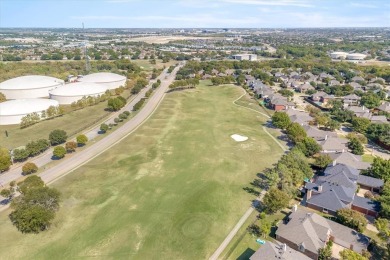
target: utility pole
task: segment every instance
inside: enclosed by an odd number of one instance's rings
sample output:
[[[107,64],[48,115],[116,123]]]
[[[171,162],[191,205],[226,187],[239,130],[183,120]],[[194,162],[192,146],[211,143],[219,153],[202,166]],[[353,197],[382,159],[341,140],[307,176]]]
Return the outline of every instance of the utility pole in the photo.
[[[85,64],[85,68],[87,74],[91,69],[91,67],[88,54],[87,49],[87,38],[84,26],[84,21],[82,24],[84,35],[84,42],[83,44],[84,50]]]

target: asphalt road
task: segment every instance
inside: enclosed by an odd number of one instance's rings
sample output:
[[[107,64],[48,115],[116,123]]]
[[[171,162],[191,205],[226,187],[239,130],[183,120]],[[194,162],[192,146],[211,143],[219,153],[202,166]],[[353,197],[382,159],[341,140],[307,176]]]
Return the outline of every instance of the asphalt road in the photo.
[[[170,74],[167,73],[167,69],[163,71],[157,79],[150,82],[150,84],[145,88],[127,105],[120,111],[111,116],[105,123],[113,123],[114,118],[120,113],[124,111],[131,111],[133,107],[140,99],[144,97],[146,92],[150,89],[152,84],[159,78],[161,81],[161,86],[157,88],[141,110],[132,118],[125,122],[102,139],[94,143],[90,141],[99,135],[99,131],[100,125],[95,127],[84,133],[88,136],[89,142],[86,149],[77,152],[71,157],[63,159],[60,163],[39,174],[46,183],[50,183],[62,176],[76,169],[87,162],[111,147],[131,133],[141,125],[153,112],[161,101],[169,86],[174,80],[179,66]],[[4,185],[21,177],[21,166],[12,168],[12,169],[0,175],[0,184]],[[40,168],[52,161],[52,149],[50,149],[40,156],[28,161],[35,163]]]

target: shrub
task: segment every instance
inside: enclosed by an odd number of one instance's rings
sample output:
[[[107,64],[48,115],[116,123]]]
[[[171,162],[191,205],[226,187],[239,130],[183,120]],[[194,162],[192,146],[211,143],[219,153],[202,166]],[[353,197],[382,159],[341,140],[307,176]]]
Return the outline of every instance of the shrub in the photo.
[[[53,154],[55,157],[60,159],[64,157],[66,153],[66,149],[62,146],[56,146],[53,151]]]
[[[44,139],[40,139],[36,141],[32,141],[26,145],[26,149],[29,154],[29,156],[35,156],[41,153],[49,148],[50,144],[48,140]]]
[[[118,124],[120,121],[120,119],[119,118],[115,118],[114,121],[114,123]]]
[[[123,113],[127,115],[128,116],[131,114],[130,111],[124,111]]]
[[[88,141],[88,137],[86,135],[82,134],[80,135],[78,135],[76,139],[77,142],[79,146],[81,146],[85,145]]]
[[[23,165],[22,170],[23,174],[26,175],[31,174],[37,172],[38,168],[36,164],[29,162],[28,162]]]
[[[13,159],[14,161],[18,161],[19,162],[24,161],[28,158],[30,154],[29,153],[26,149],[14,149],[12,153],[13,155]]]
[[[71,153],[75,151],[77,147],[77,143],[73,141],[69,141],[71,142],[67,142],[65,145],[66,151],[69,153]]]
[[[101,132],[106,133],[108,131],[109,127],[108,125],[103,123],[102,125],[101,123],[100,130]]]
[[[127,119],[128,116],[124,113],[122,113],[119,115],[119,119],[123,120]]]

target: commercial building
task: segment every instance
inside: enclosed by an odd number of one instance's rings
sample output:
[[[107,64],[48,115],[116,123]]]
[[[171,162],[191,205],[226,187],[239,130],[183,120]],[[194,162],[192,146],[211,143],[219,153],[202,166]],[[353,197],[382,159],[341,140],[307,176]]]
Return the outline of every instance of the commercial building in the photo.
[[[349,53],[343,52],[334,52],[330,53],[331,58],[334,59],[346,59],[348,54]]]
[[[257,55],[253,54],[236,54],[238,55],[233,55],[233,59],[238,60],[242,60],[257,61]]]
[[[7,99],[19,99],[34,98],[49,97],[49,91],[64,84],[64,81],[53,77],[36,75],[31,75],[29,76],[23,76],[11,79],[5,81],[0,83],[0,92],[4,94]]]
[[[95,83],[83,82],[73,83],[64,85],[54,89],[50,91],[50,98],[59,102],[59,104],[70,104],[79,100],[85,97],[91,97],[89,96],[95,97],[103,94],[107,89],[103,86]]]
[[[367,55],[359,53],[350,53],[352,54],[348,54],[346,58],[349,60],[364,60],[367,56]]]
[[[107,89],[115,89],[122,86],[125,86],[126,82],[126,77],[118,74],[106,72],[98,72],[100,73],[95,73],[83,76],[78,79],[79,82],[95,83],[99,84],[103,86]]]
[[[46,99],[19,99],[7,101],[0,103],[0,125],[6,125],[19,124],[22,118],[28,114],[36,112],[40,114],[43,111],[47,109],[51,106],[57,107],[59,105],[58,101],[54,100]]]

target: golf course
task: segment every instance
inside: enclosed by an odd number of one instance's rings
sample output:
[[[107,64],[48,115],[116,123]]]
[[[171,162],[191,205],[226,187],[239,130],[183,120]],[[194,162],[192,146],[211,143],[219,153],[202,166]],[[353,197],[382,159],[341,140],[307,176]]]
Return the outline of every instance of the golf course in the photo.
[[[22,234],[13,226],[8,218],[10,210],[0,213],[0,259],[203,259],[208,258],[221,243],[250,205],[255,197],[244,190],[260,171],[278,161],[283,152],[277,143],[262,128],[267,119],[256,112],[237,106],[232,102],[243,94],[243,90],[235,85],[209,86],[207,80],[195,89],[168,93],[153,115],[139,128],[121,142],[70,174],[51,185],[62,193],[61,207],[50,230],[36,234]],[[239,143],[230,137],[235,134],[249,138]],[[250,97],[243,97],[239,103],[244,103]]]

